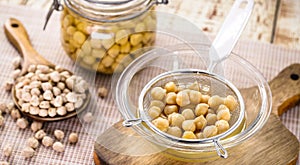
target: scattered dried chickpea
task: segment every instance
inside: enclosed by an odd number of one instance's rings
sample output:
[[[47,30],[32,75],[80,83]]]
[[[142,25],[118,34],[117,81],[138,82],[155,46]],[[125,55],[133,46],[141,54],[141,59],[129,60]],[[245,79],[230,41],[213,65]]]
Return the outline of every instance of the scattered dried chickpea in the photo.
[[[3,148],[3,155],[7,157],[11,156],[13,149],[12,145],[10,144],[6,144]]]
[[[205,103],[201,103],[197,105],[195,109],[195,112],[196,116],[205,115],[206,115],[208,111],[209,105]]]
[[[68,139],[70,143],[74,144],[78,142],[78,134],[76,133],[72,133],[69,135],[69,139]]]
[[[19,128],[23,129],[27,128],[28,124],[29,124],[27,120],[28,119],[22,118],[18,118],[20,119],[17,119],[16,123]]]
[[[27,146],[30,147],[34,149],[38,148],[39,144],[39,141],[33,137],[29,137],[31,138],[27,139]]]
[[[63,131],[61,130],[55,130],[54,133],[55,138],[58,140],[62,140],[63,139],[65,135]]]
[[[0,165],[8,165],[10,164],[6,161],[0,161]]]
[[[59,152],[63,152],[65,150],[65,146],[60,142],[56,141],[58,142],[53,143],[52,147],[55,151]]]
[[[11,111],[11,117],[15,120],[19,119],[20,117],[21,119],[21,115],[19,111],[20,110],[14,109],[12,110]]]
[[[104,98],[108,95],[108,91],[107,88],[103,87],[99,87],[101,88],[98,88],[98,96],[102,98]]]
[[[182,138],[187,139],[196,139],[197,138],[195,134],[191,131],[185,131],[182,136]]]
[[[5,119],[1,114],[0,116],[0,127],[2,127],[5,123]]]
[[[92,122],[94,118],[92,113],[91,112],[87,112],[83,117],[83,121],[86,123],[91,123]]]
[[[49,147],[53,145],[54,141],[51,137],[48,136],[44,136],[42,140],[42,144],[46,147]]]
[[[25,147],[22,151],[21,155],[25,157],[26,158],[30,158],[34,156],[35,154],[34,148],[33,150],[31,147]]]
[[[218,131],[216,126],[214,125],[209,125],[211,126],[206,126],[203,131],[203,136],[206,138],[212,137],[216,135],[217,135]]]
[[[39,130],[43,127],[43,123],[42,122],[34,121],[33,121],[31,125],[31,129],[34,133],[35,132]]]
[[[175,126],[173,127],[169,127],[167,131],[167,133],[176,137],[181,137],[182,135],[182,131],[179,127]]]
[[[162,131],[166,132],[168,129],[169,125],[169,121],[166,119],[164,119],[160,117],[157,118],[152,121],[152,122],[154,125],[155,126]]]
[[[39,140],[43,139],[46,135],[47,134],[43,131],[45,130],[40,130],[36,132],[34,137],[38,140]]]
[[[219,120],[215,123],[215,127],[216,126],[218,130],[218,134],[222,133],[228,130],[230,126],[229,125],[228,121],[224,120]]]
[[[194,113],[192,109],[184,109],[181,114],[184,116],[185,120],[191,120],[195,118],[195,117]]]

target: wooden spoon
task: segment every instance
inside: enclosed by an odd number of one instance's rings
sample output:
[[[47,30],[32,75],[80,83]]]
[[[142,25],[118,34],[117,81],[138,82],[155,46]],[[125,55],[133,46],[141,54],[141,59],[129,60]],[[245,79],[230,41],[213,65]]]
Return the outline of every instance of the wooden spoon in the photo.
[[[19,51],[23,58],[23,63],[22,67],[21,74],[22,75],[26,74],[29,66],[33,64],[36,65],[45,65],[55,69],[55,65],[47,60],[42,56],[35,50],[30,42],[30,40],[26,30],[22,23],[18,20],[14,18],[10,18],[4,25],[4,27],[5,33],[7,38],[11,43]],[[32,115],[28,113],[24,112],[21,111],[21,107],[18,103],[15,91],[15,87],[13,87],[12,90],[12,94],[13,100],[16,105],[22,114],[27,117],[35,120],[42,121],[57,121],[67,119],[72,117],[76,115],[84,110],[88,104],[90,100],[90,94],[87,90],[87,97],[83,104],[80,108],[75,111],[68,113],[64,116],[47,117],[43,117]],[[72,74],[74,74],[73,73],[66,69],[64,69]]]

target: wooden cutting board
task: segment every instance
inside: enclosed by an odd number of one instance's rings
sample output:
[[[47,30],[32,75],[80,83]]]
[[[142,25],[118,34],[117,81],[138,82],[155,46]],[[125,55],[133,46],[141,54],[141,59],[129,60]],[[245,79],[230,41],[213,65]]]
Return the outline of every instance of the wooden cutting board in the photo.
[[[273,80],[269,82],[273,97],[272,112],[265,126],[250,139],[235,147],[228,149],[229,157],[226,159],[219,158],[206,162],[200,162],[203,164],[226,164],[230,165],[235,164],[268,164],[272,165],[277,164],[296,164],[299,153],[299,142],[295,136],[281,123],[279,116],[290,108],[298,103],[300,99],[300,64],[293,64],[281,71]],[[112,126],[97,138],[94,147],[94,161],[96,165],[109,164],[134,164],[138,165],[153,164],[168,164],[172,165],[187,164],[199,164],[199,162],[187,162],[172,158],[161,152],[141,156],[131,155],[126,155],[114,152],[107,148],[117,148],[126,151],[138,152],[153,149],[153,144],[145,140],[137,134],[136,134],[132,128],[127,128],[122,126],[122,120]],[[254,92],[254,88],[241,90],[241,92]],[[130,136],[120,136],[122,133]],[[136,140],[132,140],[132,136],[134,136]],[[246,107],[247,105],[247,101],[245,101]]]

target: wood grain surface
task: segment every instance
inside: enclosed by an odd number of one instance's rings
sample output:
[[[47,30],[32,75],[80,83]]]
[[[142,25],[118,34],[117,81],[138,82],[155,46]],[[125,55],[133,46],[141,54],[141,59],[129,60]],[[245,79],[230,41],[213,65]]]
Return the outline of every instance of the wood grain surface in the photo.
[[[299,42],[300,34],[300,20],[299,16],[300,12],[300,2],[295,0],[254,0],[255,2],[253,13],[245,30],[242,35],[242,39],[248,39],[256,41],[268,42],[270,43],[274,38],[274,44],[281,45],[291,48],[300,49],[300,40]],[[203,0],[176,0],[174,1],[169,1],[168,6],[159,6],[158,10],[176,14],[185,18],[193,22],[201,29],[209,35],[216,35],[225,17],[234,1],[235,0],[215,0],[211,1]],[[0,4],[24,5],[36,8],[41,8],[47,11],[53,0],[0,0]]]
[[[270,83],[270,85],[273,95],[272,102],[273,100],[272,112],[265,126],[250,139],[235,147],[228,149],[229,155],[227,159],[218,158],[207,162],[201,162],[204,164],[268,164],[296,164],[299,152],[299,142],[295,136],[282,124],[278,116],[287,110],[292,106],[299,102],[300,98],[300,64],[295,64],[288,67],[278,74]],[[172,158],[161,152],[139,156],[128,155],[111,151],[111,150],[107,148],[116,147],[125,153],[125,151],[145,152],[145,150],[153,148],[151,143],[145,140],[134,132],[131,128],[126,128],[122,126],[122,122],[119,122],[99,136],[94,146],[95,150],[94,160],[97,165],[102,164],[168,164],[177,165],[185,163],[186,164],[196,164],[199,162],[186,162]],[[241,90],[241,92],[254,92],[256,88],[250,88],[248,89]],[[130,136],[120,136],[121,133],[129,135]],[[132,140],[131,136],[134,136],[136,140]],[[245,100],[246,108],[248,103]],[[105,143],[105,146],[100,145]]]

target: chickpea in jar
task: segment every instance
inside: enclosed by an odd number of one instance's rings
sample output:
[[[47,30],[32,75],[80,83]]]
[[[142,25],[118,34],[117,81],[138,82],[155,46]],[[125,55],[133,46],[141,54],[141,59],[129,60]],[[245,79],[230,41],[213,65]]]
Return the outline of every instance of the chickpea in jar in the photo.
[[[88,19],[83,16],[73,12],[66,6],[61,17],[61,31],[62,45],[68,56],[82,66],[82,67],[106,74],[110,74],[121,71],[132,61],[144,51],[135,51],[140,49],[152,46],[155,41],[156,17],[155,13],[151,10],[128,20],[113,22],[107,22],[93,21]]]

